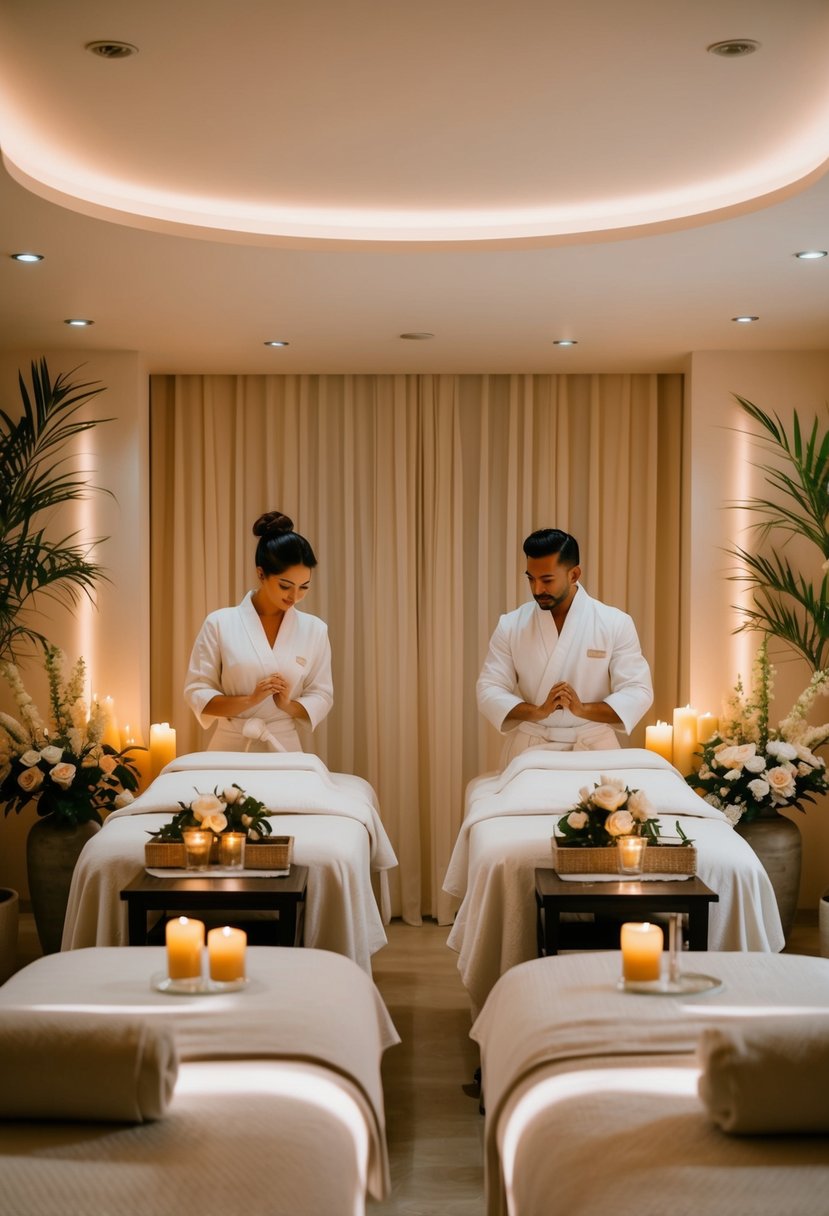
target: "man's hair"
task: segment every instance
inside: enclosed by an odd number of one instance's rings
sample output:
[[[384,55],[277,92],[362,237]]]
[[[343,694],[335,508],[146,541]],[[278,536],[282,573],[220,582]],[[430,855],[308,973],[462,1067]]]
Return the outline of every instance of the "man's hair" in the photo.
[[[524,540],[523,549],[526,556],[533,558],[539,558],[551,555],[558,555],[559,562],[566,567],[571,568],[580,565],[579,545],[575,538],[568,533],[555,528],[547,528],[534,531]]]

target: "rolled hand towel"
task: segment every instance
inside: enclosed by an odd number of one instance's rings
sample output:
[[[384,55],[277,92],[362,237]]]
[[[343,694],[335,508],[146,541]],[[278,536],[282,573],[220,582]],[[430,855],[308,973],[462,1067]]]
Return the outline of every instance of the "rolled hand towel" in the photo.
[[[711,1118],[724,1131],[738,1134],[829,1133],[829,1016],[816,1013],[808,1015],[777,1016],[756,1021],[705,1029],[700,1036],[697,1054],[701,1069],[697,1090]]]
[[[0,1118],[101,1121],[137,1123],[162,1118],[172,1097],[178,1070],[178,1059],[172,1027],[163,1025],[163,1020],[99,1012],[66,1012],[11,1008],[0,1011]]]

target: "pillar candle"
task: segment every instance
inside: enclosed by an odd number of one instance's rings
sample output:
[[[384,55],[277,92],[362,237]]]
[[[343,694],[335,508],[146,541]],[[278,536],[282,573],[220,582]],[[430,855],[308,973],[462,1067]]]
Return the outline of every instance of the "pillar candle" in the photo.
[[[150,769],[153,780],[165,765],[176,757],[176,732],[167,722],[158,724],[151,724],[150,731]]]
[[[151,766],[149,750],[144,746],[142,737],[138,734],[129,734],[126,739],[122,750],[135,749],[130,751],[126,758],[131,762],[138,772],[138,792],[144,792],[151,779]]]
[[[710,713],[706,712],[698,716],[697,723],[697,738],[700,745],[707,742],[719,731],[719,719]]]
[[[660,979],[663,936],[660,926],[654,924],[629,922],[623,924],[621,930],[621,941],[623,977],[627,981],[651,981]]]
[[[168,973],[170,979],[200,978],[202,969],[202,955],[205,939],[205,927],[202,921],[182,917],[167,922],[165,933]]]
[[[101,703],[104,716],[103,732],[101,742],[112,747],[117,751],[121,746],[121,739],[115,714],[115,707],[113,697],[106,696]]]
[[[693,769],[693,757],[697,747],[697,711],[689,705],[684,708],[675,708],[673,715],[673,764],[683,776],[689,775]]]
[[[671,763],[673,759],[673,730],[671,725],[660,720],[654,725],[646,726],[646,748],[660,755]]]
[[[230,982],[245,978],[245,955],[247,939],[246,933],[239,929],[227,926],[210,930],[207,935],[210,978],[215,981]]]

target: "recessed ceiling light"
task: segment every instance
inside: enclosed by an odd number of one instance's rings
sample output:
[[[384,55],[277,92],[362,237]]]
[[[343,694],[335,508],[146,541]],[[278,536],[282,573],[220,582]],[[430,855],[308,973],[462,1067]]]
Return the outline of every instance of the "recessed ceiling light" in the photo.
[[[85,49],[91,53],[106,59],[122,59],[138,53],[138,48],[132,44],[114,40],[98,40],[86,44]]]
[[[753,53],[760,47],[760,43],[751,39],[731,39],[715,42],[706,48],[708,52],[726,58],[744,57]]]
[[[36,263],[41,261],[44,259],[44,255],[32,252],[21,252],[10,255],[12,259],[24,263]]]
[[[740,315],[732,318],[732,321],[739,323],[746,324],[760,320],[758,316],[750,315]]]
[[[65,320],[64,323],[71,327],[88,327],[94,324],[94,321],[90,319],[71,318]]]
[[[400,338],[406,340],[426,340],[434,338],[434,333],[423,331],[421,332],[406,332],[399,335]]]
[[[825,258],[829,251],[823,250],[805,250],[803,251],[799,251],[794,254],[795,257],[802,260],[813,260]]]
[[[570,347],[574,346],[578,344],[578,340],[568,339],[561,339],[557,340],[553,340],[553,344],[557,346],[564,347]]]
[[[289,344],[289,342],[284,340],[267,340],[263,344],[269,347],[287,347]]]

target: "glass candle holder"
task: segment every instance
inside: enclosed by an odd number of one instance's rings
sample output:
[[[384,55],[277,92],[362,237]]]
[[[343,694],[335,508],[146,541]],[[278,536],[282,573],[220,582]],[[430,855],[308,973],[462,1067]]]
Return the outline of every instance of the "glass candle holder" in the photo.
[[[246,837],[245,833],[235,832],[226,832],[219,835],[219,865],[226,869],[240,870],[244,868],[245,844]]]
[[[626,876],[641,876],[643,871],[645,850],[647,843],[647,838],[643,836],[625,836],[617,838],[619,873]]]
[[[182,831],[182,835],[185,851],[185,866],[187,870],[198,871],[204,871],[208,869],[210,861],[210,855],[213,839],[212,832],[193,828]]]

